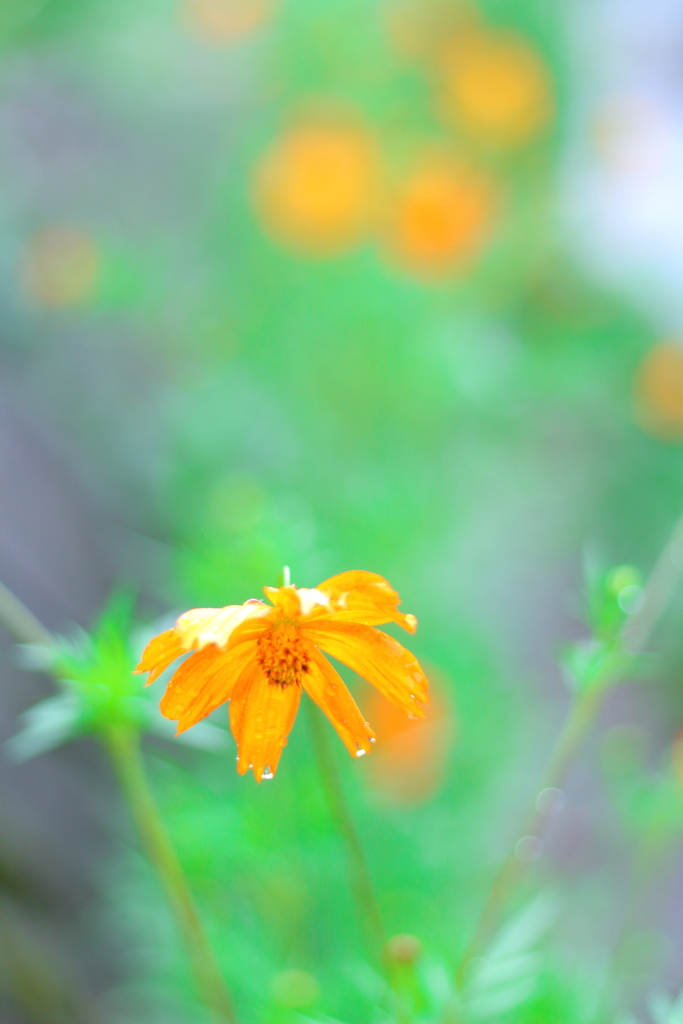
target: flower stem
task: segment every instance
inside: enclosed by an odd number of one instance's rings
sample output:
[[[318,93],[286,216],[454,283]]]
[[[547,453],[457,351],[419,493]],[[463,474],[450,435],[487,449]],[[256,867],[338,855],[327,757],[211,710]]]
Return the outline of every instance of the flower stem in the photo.
[[[131,729],[111,728],[101,737],[110,756],[114,769],[140,835],[143,846],[163,885],[187,948],[192,967],[201,996],[220,1024],[237,1024],[228,992],[217,961],[201,922],[197,908],[148,782],[142,758],[138,733]],[[20,643],[57,647],[55,638],[12,592],[0,582],[0,620],[16,637]]]
[[[366,858],[345,796],[322,714],[312,701],[307,701],[316,758],[331,810],[346,843],[353,872],[356,892],[362,915],[379,949],[383,953],[387,939]]]
[[[129,806],[146,852],[162,883],[186,945],[198,988],[205,1003],[212,1011],[216,1020],[228,1024],[235,1024],[236,1019],[230,998],[216,958],[203,926],[192,894],[149,784],[142,759],[138,735],[130,730],[112,729],[105,736],[105,743],[123,793]]]
[[[549,788],[562,789],[566,776],[591,729],[605,696],[607,687],[585,691],[574,703],[548,759],[536,792]],[[466,966],[471,958],[478,955],[495,930],[499,919],[512,892],[524,876],[526,865],[516,854],[514,848],[496,872],[473,934],[461,959],[456,976],[458,983],[462,983]],[[530,836],[537,837],[542,833],[546,815],[538,810],[535,801],[526,817],[518,838]]]
[[[623,653],[633,657],[641,652],[674,593],[683,571],[683,516],[681,516],[649,576],[638,608],[626,621],[618,638]],[[622,676],[609,672],[576,697],[543,770],[536,794],[547,788],[561,789],[573,764],[593,726],[608,691]],[[456,973],[456,980],[461,986],[468,961],[478,954],[495,931],[499,919],[513,891],[526,872],[526,863],[518,858],[514,848],[496,872],[481,913]],[[535,798],[518,838],[529,836],[539,837],[545,823],[545,815],[537,809]]]

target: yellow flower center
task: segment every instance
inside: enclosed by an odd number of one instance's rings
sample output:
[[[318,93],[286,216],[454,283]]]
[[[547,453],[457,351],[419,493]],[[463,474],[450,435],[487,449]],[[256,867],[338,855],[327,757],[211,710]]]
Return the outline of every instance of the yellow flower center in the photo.
[[[303,675],[310,671],[310,658],[304,642],[298,638],[296,624],[281,621],[268,629],[257,641],[257,659],[270,684],[285,687],[292,685],[301,685]]]

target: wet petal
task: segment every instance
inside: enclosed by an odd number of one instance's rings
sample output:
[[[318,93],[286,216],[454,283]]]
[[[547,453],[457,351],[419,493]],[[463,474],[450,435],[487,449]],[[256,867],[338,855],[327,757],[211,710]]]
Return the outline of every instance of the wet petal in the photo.
[[[391,636],[369,626],[348,622],[314,620],[302,626],[302,635],[329,654],[343,662],[380,690],[390,701],[410,715],[422,717],[423,713],[419,702],[426,703],[428,699],[428,681],[415,656]]]
[[[281,587],[264,587],[264,592],[267,597],[283,616],[289,618],[294,618],[300,614],[300,606],[296,587],[292,585]]]
[[[242,605],[227,606],[220,609],[196,609],[180,617],[177,624],[182,633],[188,649],[193,646],[201,649],[212,644],[224,648],[228,643],[234,630],[246,620],[268,611],[267,606],[262,602],[251,599]]]
[[[228,700],[242,671],[256,656],[255,643],[244,643],[224,651],[215,645],[206,647],[187,658],[173,675],[160,705],[162,713],[169,719],[178,720],[178,732],[182,732]]]
[[[213,608],[198,608],[189,610],[181,615],[176,622],[176,628],[181,638],[186,651],[197,646],[198,636],[202,630],[223,609]]]
[[[140,662],[134,671],[137,673],[150,672],[145,685],[149,685],[155,681],[171,663],[183,654],[186,650],[178,630],[174,627],[153,638],[145,648]]]
[[[327,716],[351,754],[357,757],[359,751],[369,752],[375,735],[363,716],[345,684],[335,669],[320,652],[312,647],[309,671],[304,677],[303,682],[304,688],[308,694]]]
[[[283,687],[269,682],[256,663],[244,671],[233,694],[230,705],[230,722],[238,747],[237,771],[243,775],[251,767],[256,778],[260,782],[265,768],[269,768],[271,775],[275,773],[282,752],[295,719],[301,695],[301,687],[295,684]]]
[[[339,621],[346,621],[369,625],[379,625],[393,621],[412,634],[418,626],[415,616],[398,611],[399,595],[381,575],[361,570],[352,570],[337,575],[321,583],[316,590],[329,598],[329,609],[315,609],[312,616],[317,620],[321,620],[328,615]]]

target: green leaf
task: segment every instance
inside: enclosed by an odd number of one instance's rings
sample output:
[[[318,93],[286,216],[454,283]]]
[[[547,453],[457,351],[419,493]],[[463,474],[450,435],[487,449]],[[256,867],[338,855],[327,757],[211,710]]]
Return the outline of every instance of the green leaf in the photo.
[[[56,696],[48,698],[34,705],[20,716],[20,720],[25,723],[21,731],[5,742],[4,747],[9,758],[16,762],[23,762],[58,746],[81,731],[81,702],[76,694],[67,691]]]

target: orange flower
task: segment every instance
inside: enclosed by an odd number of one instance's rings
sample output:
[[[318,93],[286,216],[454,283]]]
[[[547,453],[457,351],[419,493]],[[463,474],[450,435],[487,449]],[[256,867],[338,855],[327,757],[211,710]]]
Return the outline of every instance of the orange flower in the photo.
[[[359,673],[409,716],[423,716],[421,704],[428,701],[428,682],[416,658],[392,637],[373,627],[393,621],[412,634],[417,629],[417,618],[398,611],[399,597],[385,579],[375,573],[351,570],[331,578],[312,590],[293,586],[263,588],[272,605],[256,599],[219,609],[194,609],[181,615],[174,628],[155,637],[145,650],[137,672],[149,671],[149,685],[176,659],[190,650],[195,652],[175,671],[160,705],[164,716],[177,721],[179,734],[230,699],[230,724],[238,746],[237,771],[243,775],[251,767],[257,780],[272,778],[297,713],[303,688],[328,717],[351,753],[357,757],[368,752],[375,737],[341,678],[321,652],[325,651]]]

